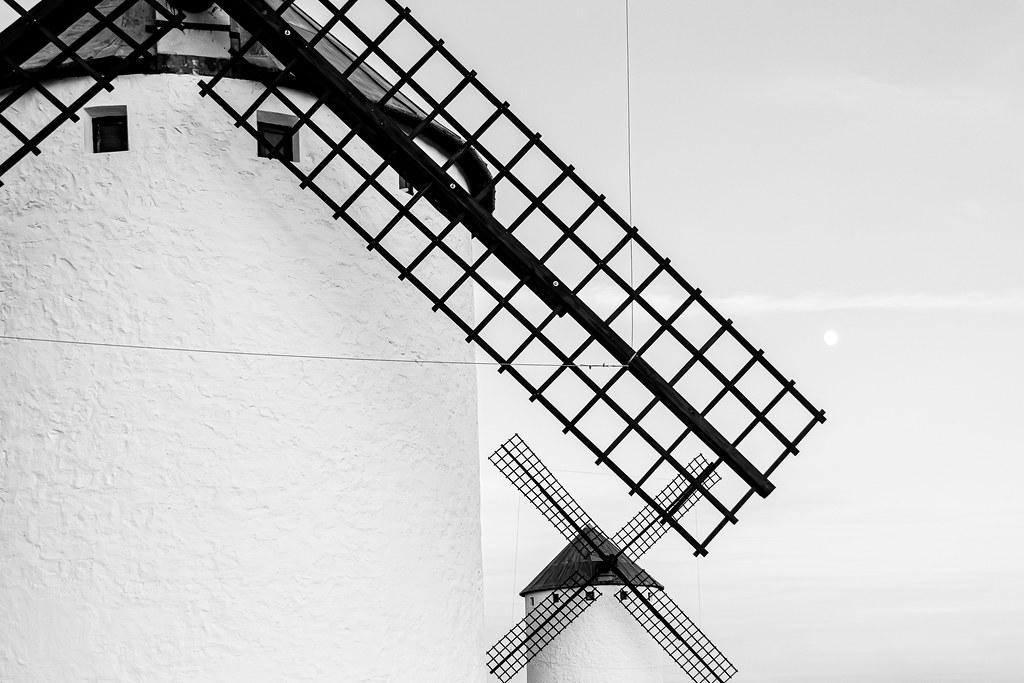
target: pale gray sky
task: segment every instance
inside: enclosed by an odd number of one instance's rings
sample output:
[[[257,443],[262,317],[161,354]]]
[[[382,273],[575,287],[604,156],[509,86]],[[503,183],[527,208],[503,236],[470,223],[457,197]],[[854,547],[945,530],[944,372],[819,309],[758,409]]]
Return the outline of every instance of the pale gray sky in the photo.
[[[1020,433],[1024,364],[1020,352],[1024,329],[1024,125],[1024,1],[875,1],[631,0],[633,220],[685,276],[718,302],[723,312],[830,416],[777,475],[778,491],[745,507],[738,526],[725,530],[698,565],[681,539],[667,538],[643,562],[740,669],[736,682],[890,683],[916,681],[1009,683],[1024,680],[1024,508],[1019,491],[1024,472]],[[409,0],[412,10],[591,183],[627,210],[624,0]],[[599,522],[613,529],[634,510],[618,481],[603,472],[505,377],[481,369],[481,455],[518,430]],[[482,483],[488,645],[523,613],[517,593],[564,543],[484,460]],[[839,344],[825,346],[824,331],[836,330]]]

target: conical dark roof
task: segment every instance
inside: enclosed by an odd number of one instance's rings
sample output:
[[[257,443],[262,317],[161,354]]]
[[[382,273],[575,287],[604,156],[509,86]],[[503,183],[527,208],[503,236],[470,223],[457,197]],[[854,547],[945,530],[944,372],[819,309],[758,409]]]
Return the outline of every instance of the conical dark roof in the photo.
[[[600,562],[600,558],[596,552],[580,552],[591,546],[581,533],[574,542],[569,543],[520,593],[521,597],[534,592],[574,587],[584,585],[586,578],[592,576]],[[655,580],[635,563],[621,555],[618,561],[618,568],[633,585],[663,589],[665,587]],[[614,555],[620,552],[619,548],[599,530],[587,526],[584,532],[600,546],[601,551],[607,555]],[[622,580],[614,573],[605,572],[590,584],[595,585],[624,585]]]

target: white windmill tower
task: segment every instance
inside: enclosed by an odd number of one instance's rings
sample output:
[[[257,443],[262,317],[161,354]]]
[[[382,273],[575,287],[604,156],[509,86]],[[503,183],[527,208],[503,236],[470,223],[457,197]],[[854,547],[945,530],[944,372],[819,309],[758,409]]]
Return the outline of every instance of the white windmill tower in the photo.
[[[586,681],[590,683],[662,683],[664,666],[673,664],[645,631],[636,624],[614,598],[624,590],[624,583],[611,573],[599,571],[600,557],[584,548],[585,541],[578,537],[575,542],[571,542],[519,593],[524,599],[527,616],[552,595],[558,598],[584,585],[583,599],[593,604],[567,628],[533,657],[527,665],[527,683],[573,683]],[[665,588],[631,561],[625,560],[620,563],[620,568],[634,585],[650,591],[661,591]],[[598,542],[606,554],[617,554],[618,548],[598,530],[587,529],[588,534]],[[598,578],[589,584],[582,580],[568,580],[574,575],[584,577],[598,573]]]
[[[406,680],[469,681],[483,677],[479,632],[482,619],[475,372],[471,365],[359,362],[9,341],[0,349],[0,576],[0,680],[326,680]],[[269,149],[283,139],[282,156],[309,170],[324,145],[307,131],[291,133],[296,117],[277,96],[261,100],[247,119],[267,138],[259,144],[198,89],[248,36],[226,12],[205,2],[171,3],[190,10],[183,30],[169,29],[176,16],[159,2],[40,3],[10,30],[27,29],[0,46],[14,51],[39,22],[75,54],[62,60],[57,43],[33,51],[8,78],[0,98],[17,97],[2,114],[23,132],[42,130],[58,112],[50,98],[70,104],[94,83],[88,71],[123,66],[110,91],[101,88],[70,121],[47,137],[41,155],[24,160],[0,188],[0,290],[3,334],[44,339],[224,351],[472,361],[472,351],[455,328],[420,304],[354,233],[334,223],[313,194],[301,191]],[[221,94],[254,100],[282,70],[264,50],[256,49],[220,85]],[[388,223],[386,198],[362,195],[352,207],[369,230]],[[371,67],[360,64],[352,76],[371,97],[390,87]],[[359,186],[359,174],[340,165],[325,171],[320,180],[343,189]],[[439,159],[452,135],[429,124],[420,144]],[[476,155],[468,154],[451,171],[458,182],[484,171]],[[426,118],[410,101],[396,97],[388,110],[403,121]],[[329,37],[335,68],[348,69],[353,53]],[[311,103],[316,94],[288,78],[287,96]],[[395,197],[408,198],[392,170],[380,180]],[[320,28],[296,9],[291,20],[306,33]],[[471,298],[463,292],[449,304],[471,317]],[[448,223],[422,204],[421,219],[440,228]],[[333,134],[348,131],[338,119],[323,119]],[[33,91],[20,85],[36,75],[44,78]],[[133,42],[152,45],[134,60]],[[465,238],[453,247],[468,254]]]
[[[0,674],[40,679],[473,681],[483,678],[474,378],[465,341],[473,342],[650,508],[651,519],[681,535],[700,555],[750,499],[775,489],[769,477],[825,416],[591,187],[396,0],[308,0],[327,20],[320,26],[289,0],[41,0],[27,12],[16,0],[1,0],[23,16],[0,36],[0,204],[10,222],[3,234],[2,485],[0,551],[5,581],[0,607],[18,623],[0,649]],[[701,530],[676,515],[680,504],[697,495],[709,510]],[[666,473],[682,478],[684,491],[666,501],[651,486]],[[692,473],[682,456],[697,444],[710,460]],[[671,618],[634,589],[644,609]],[[445,365],[401,362],[425,357]]]

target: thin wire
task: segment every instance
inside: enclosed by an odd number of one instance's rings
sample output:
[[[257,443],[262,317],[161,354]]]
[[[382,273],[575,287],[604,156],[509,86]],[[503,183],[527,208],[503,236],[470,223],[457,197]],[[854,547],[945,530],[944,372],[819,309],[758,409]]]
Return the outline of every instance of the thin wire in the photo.
[[[516,524],[515,549],[514,556],[512,600],[512,610],[511,621],[514,625],[516,622],[515,616],[516,612],[515,608],[517,595],[517,575],[518,555],[520,524],[520,516],[523,496],[519,494],[518,498]]]
[[[569,364],[547,363],[505,363],[494,361],[467,361],[428,359],[390,358],[363,356],[348,356],[261,352],[180,347],[102,342],[7,335],[0,335],[1,340],[47,343],[53,344],[123,349],[160,351],[253,357],[360,362],[392,363],[446,365],[517,367],[575,367],[587,369],[596,368],[622,368],[621,364]]]
[[[700,556],[698,555],[696,559],[697,596],[698,600],[698,612],[697,625],[699,629],[702,625],[702,611],[701,588],[700,561]],[[694,529],[699,532],[699,512],[694,505]]]
[[[625,43],[626,89],[626,126],[627,148],[627,180],[628,218],[629,226],[633,226],[632,168],[631,111],[631,72],[630,49],[629,0],[625,0]],[[630,346],[635,348],[634,330],[635,324],[635,301],[630,301]],[[633,289],[634,279],[633,239],[629,243],[630,269],[630,288]]]

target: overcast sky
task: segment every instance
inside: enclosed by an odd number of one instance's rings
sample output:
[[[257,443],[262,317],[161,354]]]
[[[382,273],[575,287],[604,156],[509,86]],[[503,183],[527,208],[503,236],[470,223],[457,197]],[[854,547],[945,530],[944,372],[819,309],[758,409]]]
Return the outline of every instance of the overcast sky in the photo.
[[[736,682],[1005,683],[1024,681],[1024,508],[1019,491],[1024,474],[1021,440],[1024,324],[1024,123],[1024,1],[745,1],[631,0],[632,217],[643,233],[830,417],[778,473],[776,493],[747,505],[738,525],[723,532],[698,565],[681,539],[668,537],[642,561],[740,669]],[[587,179],[625,213],[627,204],[626,66],[623,0],[408,0],[417,16]],[[614,529],[635,510],[619,482],[602,471],[512,384],[489,368],[481,370],[481,456],[519,431],[602,526]],[[565,543],[484,461],[482,487],[488,643],[500,636],[523,612],[516,594]],[[829,329],[839,336],[834,347],[823,343]]]

